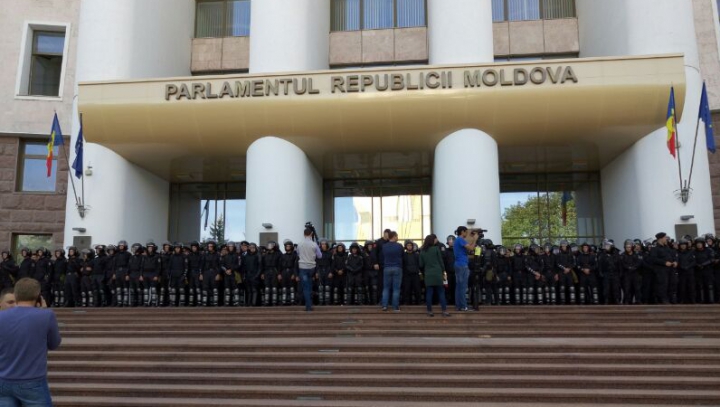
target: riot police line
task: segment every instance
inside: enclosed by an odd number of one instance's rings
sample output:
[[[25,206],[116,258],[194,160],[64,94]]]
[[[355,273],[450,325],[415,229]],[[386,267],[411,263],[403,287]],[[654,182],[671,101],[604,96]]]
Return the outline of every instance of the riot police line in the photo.
[[[128,244],[122,240],[116,245],[95,245],[94,250],[71,248],[54,250],[21,248],[21,258],[16,262],[9,251],[3,251],[0,266],[0,291],[21,278],[31,277],[41,282],[43,298],[53,307],[216,306],[276,306],[300,304],[302,300],[298,275],[298,257],[293,242],[285,240],[282,249],[273,241],[262,247],[250,242],[229,242],[219,247],[215,242],[165,243],[159,249],[153,242]],[[620,248],[611,240],[605,240],[600,248],[587,243],[575,244],[562,239],[558,244],[497,246],[489,239],[478,240],[476,249],[468,251],[470,275],[465,299],[475,309],[482,305],[681,304],[716,303],[720,296],[720,245],[711,233],[694,239],[688,236],[673,242],[662,232],[653,240],[626,240]],[[382,268],[380,252],[387,239],[385,235],[382,239],[349,246],[319,240],[322,256],[318,259],[313,286],[313,303],[319,305],[377,305],[382,288]],[[423,273],[419,260],[418,245],[406,240],[403,258],[401,304],[422,304],[424,296]],[[443,279],[448,302],[455,302],[455,236],[447,236],[447,245],[439,243],[445,267]]]

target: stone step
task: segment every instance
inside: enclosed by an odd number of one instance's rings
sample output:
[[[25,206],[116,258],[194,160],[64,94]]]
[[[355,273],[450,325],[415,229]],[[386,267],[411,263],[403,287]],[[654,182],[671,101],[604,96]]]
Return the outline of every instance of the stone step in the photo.
[[[254,407],[361,407],[376,406],[380,404],[361,401],[334,400],[328,401],[309,398],[298,400],[236,399],[204,398],[172,398],[144,397],[140,399],[128,397],[107,397],[95,396],[89,397],[57,396],[53,398],[55,406],[60,407],[190,407],[198,406],[209,407],[241,406]],[[466,402],[459,402],[445,401],[440,404],[444,407],[556,407],[561,403],[513,402],[484,402],[480,401]],[[386,407],[437,407],[439,403],[431,402],[419,402],[391,401],[383,400],[381,406]],[[568,402],[567,406],[580,407],[632,407],[638,404],[616,403],[609,404],[599,403],[584,403]],[[686,407],[686,404],[666,404],[665,407]]]
[[[674,365],[670,367],[663,365],[623,364],[535,364],[518,363],[512,364],[471,364],[425,363],[421,360],[415,363],[329,363],[295,362],[290,361],[282,363],[250,362],[241,364],[234,362],[153,362],[137,360],[129,361],[49,361],[49,372],[70,372],[81,371],[104,372],[153,372],[157,373],[180,372],[211,373],[246,373],[305,374],[309,372],[331,372],[335,374],[379,374],[392,372],[398,374],[409,372],[418,375],[438,374],[459,375],[481,375],[485,374],[504,375],[540,375],[544,374],[565,375],[585,375],[604,376],[614,374],[625,376],[692,377],[703,377],[716,378],[720,377],[720,365]]]
[[[510,338],[529,333],[525,329],[512,330],[504,329],[500,330],[488,329],[482,327],[457,330],[450,329],[438,330],[416,329],[399,329],[395,330],[375,329],[368,329],[353,326],[341,329],[295,330],[289,329],[282,329],[259,331],[223,329],[219,328],[203,330],[136,330],[126,329],[111,332],[116,337],[133,337],[164,338],[175,336],[205,338],[209,336],[219,338],[257,338],[291,336],[297,338],[331,337],[336,336],[367,337],[455,337],[471,335],[482,335],[487,337]],[[687,330],[679,328],[660,331],[632,330],[610,330],[594,329],[565,331],[551,329],[530,331],[533,337],[542,338],[566,337],[571,338],[593,338],[597,337],[616,338],[683,338],[687,337],[720,338],[720,330]],[[83,330],[61,329],[62,337],[71,337],[91,338],[106,337],[110,332],[103,330]]]
[[[122,361],[131,360],[161,362],[183,361],[187,362],[212,361],[220,361],[240,363],[255,362],[284,362],[290,360],[297,362],[333,363],[339,362],[350,363],[411,363],[419,361],[438,363],[456,363],[461,364],[490,363],[501,364],[522,362],[528,364],[539,363],[572,364],[603,364],[702,365],[720,365],[720,355],[712,354],[670,354],[638,353],[592,354],[570,353],[561,351],[544,353],[511,353],[489,352],[463,353],[458,354],[439,352],[430,354],[421,352],[295,352],[290,356],[285,352],[242,352],[236,351],[220,352],[208,351],[200,352],[178,349],[159,352],[152,352],[131,350],[125,351],[66,351],[50,353],[49,361]]]
[[[403,374],[392,375],[380,373],[372,374],[337,374],[329,370],[300,374],[256,373],[211,373],[103,372],[50,372],[49,379],[54,383],[80,383],[89,384],[122,383],[126,385],[152,383],[158,385],[182,385],[263,386],[269,383],[278,383],[283,386],[378,387],[431,387],[454,388],[539,388],[576,389],[581,382],[584,389],[691,390],[707,390],[711,391],[720,389],[720,377],[676,377],[592,376],[571,375],[567,376],[554,375],[552,371],[544,375],[509,376],[501,375],[473,375],[457,376],[429,374],[425,375],[417,375],[410,371]]]
[[[171,397],[178,398],[186,396],[200,398],[269,399],[285,399],[294,400],[308,398],[325,400],[402,401],[442,402],[449,401],[470,402],[481,400],[488,402],[496,401],[511,402],[580,403],[586,402],[603,403],[632,403],[648,405],[682,404],[695,405],[720,405],[720,391],[694,390],[640,390],[614,389],[611,393],[604,389],[586,389],[580,388],[564,389],[508,388],[453,388],[431,387],[406,387],[400,388],[374,387],[285,386],[280,383],[262,386],[179,385],[135,384],[95,384],[53,383],[50,390],[55,396],[130,397]]]

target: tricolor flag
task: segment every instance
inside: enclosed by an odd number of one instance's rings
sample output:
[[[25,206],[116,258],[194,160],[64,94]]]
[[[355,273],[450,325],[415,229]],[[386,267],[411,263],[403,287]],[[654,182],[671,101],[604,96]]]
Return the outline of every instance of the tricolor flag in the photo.
[[[677,131],[677,125],[675,103],[674,93],[674,89],[672,86],[669,100],[667,112],[666,125],[668,131],[667,140],[667,146],[672,156],[676,158]]]
[[[53,152],[54,147],[63,145],[64,141],[58,118],[56,113],[55,113],[51,129],[51,132],[47,146],[47,150],[48,150],[46,162],[47,172],[47,177],[51,177],[52,172]]]
[[[707,91],[706,85],[704,82],[703,84],[699,114],[699,118],[705,123],[706,143],[707,149],[714,154],[716,151],[714,136],[714,131],[711,113]]]
[[[573,200],[572,192],[568,191],[564,191],[561,199],[562,215],[562,224],[563,226],[567,226],[567,203]]]

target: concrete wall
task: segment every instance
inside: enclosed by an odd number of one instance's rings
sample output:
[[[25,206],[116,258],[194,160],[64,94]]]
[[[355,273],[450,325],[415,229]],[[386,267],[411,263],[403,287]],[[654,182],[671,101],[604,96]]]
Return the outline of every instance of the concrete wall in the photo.
[[[578,22],[576,18],[528,21],[500,22],[493,23],[493,32],[494,52],[495,56],[512,56],[516,57],[528,55],[536,56],[541,55],[560,55],[577,54],[579,50]]]
[[[105,0],[105,1],[83,1],[80,13],[77,81],[83,81],[182,76],[190,76],[191,40],[193,36],[195,4],[194,0]],[[92,236],[93,243],[112,243],[124,238],[129,241],[165,240],[168,232],[169,184],[126,160],[105,147],[86,142],[84,165],[93,167],[93,175],[85,178],[86,204],[90,209],[85,218],[81,219],[75,210],[66,213],[65,238],[69,242],[77,233],[72,228],[82,227],[86,229],[85,235]],[[92,129],[86,129],[85,138],[92,141]],[[77,132],[80,124],[76,121],[73,126],[73,137]],[[172,10],[173,19],[166,18],[168,10]],[[73,198],[68,196],[68,206]]]
[[[676,224],[696,223],[701,234],[715,229],[710,188],[709,165],[703,142],[698,146],[692,183],[693,192],[688,204],[683,204],[675,195],[680,186],[677,171],[677,163],[668,152],[665,142],[667,134],[665,128],[660,128],[638,142],[601,170],[601,176],[606,236],[619,240],[635,237],[647,238],[662,230],[673,235]],[[697,121],[701,84],[700,68],[692,3],[672,0],[608,0],[601,2],[590,0],[577,0],[580,40],[580,57],[672,53],[683,53],[685,57],[687,86],[683,118],[678,127],[681,147],[679,152],[683,165],[684,179],[688,176],[692,152],[693,137]],[[680,217],[691,214],[695,218],[685,223]],[[701,129],[700,137],[705,137]]]
[[[695,27],[700,63],[700,68],[703,79],[707,82],[710,105],[712,110],[720,110],[720,23],[717,4],[716,0],[692,0],[695,20]]]
[[[76,64],[77,41],[80,0],[49,0],[43,1],[5,0],[0,13],[0,99],[0,249],[10,248],[13,234],[50,234],[56,247],[64,246],[64,223],[68,182],[67,163],[61,150],[57,163],[56,190],[52,193],[17,192],[20,151],[23,139],[46,142],[52,122],[53,115],[56,110],[66,138],[70,135]],[[30,68],[24,63],[25,51],[32,40],[28,27],[33,24],[58,25],[69,26],[66,36],[63,79],[60,97],[22,97],[23,89],[18,94],[18,83],[23,71]]]

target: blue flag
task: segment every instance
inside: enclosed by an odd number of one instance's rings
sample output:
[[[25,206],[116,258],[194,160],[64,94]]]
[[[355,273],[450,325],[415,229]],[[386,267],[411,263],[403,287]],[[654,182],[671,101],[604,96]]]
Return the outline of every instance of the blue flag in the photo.
[[[83,165],[83,133],[82,122],[80,128],[76,142],[75,147],[75,152],[76,156],[73,162],[72,167],[75,171],[75,175],[78,179],[82,177]]]
[[[707,91],[705,83],[703,84],[700,107],[699,112],[699,118],[703,121],[705,125],[706,139],[707,149],[714,154],[716,151],[714,136],[714,131],[709,102]]]

